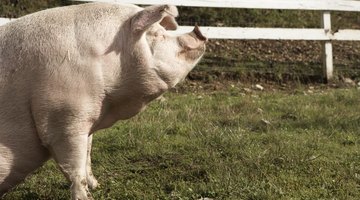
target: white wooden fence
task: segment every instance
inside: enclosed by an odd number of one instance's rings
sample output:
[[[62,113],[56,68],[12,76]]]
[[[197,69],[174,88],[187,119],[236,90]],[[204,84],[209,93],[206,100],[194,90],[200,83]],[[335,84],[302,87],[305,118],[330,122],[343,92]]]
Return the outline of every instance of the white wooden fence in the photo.
[[[170,4],[180,6],[203,7],[230,8],[266,9],[302,10],[312,10],[323,11],[321,28],[303,29],[305,28],[260,28],[238,27],[201,27],[201,31],[210,39],[230,39],[253,40],[261,39],[270,40],[306,40],[323,41],[324,45],[323,51],[324,77],[329,81],[333,76],[333,65],[332,40],[345,41],[360,41],[360,30],[346,29],[338,30],[334,33],[331,29],[331,11],[343,11],[360,12],[360,1],[342,0],[74,0],[77,1],[92,1],[105,2],[130,3],[143,5]],[[191,31],[193,27],[185,26],[180,26],[176,33],[182,33]],[[0,18],[0,25],[8,21]]]
[[[10,19],[4,18],[0,18],[0,25],[2,25],[7,23],[11,20]]]

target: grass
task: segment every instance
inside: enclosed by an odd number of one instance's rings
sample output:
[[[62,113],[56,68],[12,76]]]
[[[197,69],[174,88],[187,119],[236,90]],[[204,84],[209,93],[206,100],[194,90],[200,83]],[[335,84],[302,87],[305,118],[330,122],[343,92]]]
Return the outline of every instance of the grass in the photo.
[[[225,90],[206,92],[167,93],[165,102],[153,102],[146,111],[128,121],[121,122],[111,128],[95,134],[93,154],[93,169],[102,187],[92,192],[94,199],[198,199],[202,197],[217,199],[347,199],[360,199],[360,139],[359,128],[360,92],[355,89],[331,89],[319,90],[309,93],[305,88],[292,91],[244,91],[236,85]],[[3,200],[24,199],[32,200],[39,199],[66,199],[70,197],[68,184],[53,162],[51,161],[6,196]]]

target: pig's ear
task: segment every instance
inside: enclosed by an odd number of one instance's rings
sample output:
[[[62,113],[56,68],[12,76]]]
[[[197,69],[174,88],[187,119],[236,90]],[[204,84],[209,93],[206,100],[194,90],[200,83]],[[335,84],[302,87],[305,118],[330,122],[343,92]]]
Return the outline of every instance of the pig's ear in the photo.
[[[131,28],[134,34],[135,33],[140,34],[146,31],[149,27],[155,23],[160,22],[160,23],[165,29],[170,30],[174,30],[177,28],[177,24],[174,18],[178,16],[178,11],[176,7],[175,6],[167,5],[156,5],[158,6],[153,6],[147,7],[133,16],[131,20]]]
[[[160,25],[164,27],[167,30],[176,30],[178,26],[177,21],[176,23],[175,17],[171,16],[165,16],[160,23]]]

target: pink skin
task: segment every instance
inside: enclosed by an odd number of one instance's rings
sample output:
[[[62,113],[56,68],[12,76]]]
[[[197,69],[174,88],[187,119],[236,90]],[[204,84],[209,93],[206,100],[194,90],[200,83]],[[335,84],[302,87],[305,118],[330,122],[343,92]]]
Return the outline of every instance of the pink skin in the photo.
[[[167,30],[177,29],[175,18],[178,14],[176,7],[167,5],[152,6],[144,9],[136,6],[100,3],[93,3],[46,10],[26,16],[4,26],[0,26],[0,172],[0,196],[23,180],[27,176],[50,158],[54,158],[67,179],[71,182],[72,199],[92,199],[88,189],[93,189],[99,185],[91,170],[91,150],[92,134],[98,130],[112,126],[116,121],[130,118],[145,109],[147,104],[183,80],[201,58],[205,51],[205,44],[207,40],[196,26],[191,33],[178,36],[171,35]]]

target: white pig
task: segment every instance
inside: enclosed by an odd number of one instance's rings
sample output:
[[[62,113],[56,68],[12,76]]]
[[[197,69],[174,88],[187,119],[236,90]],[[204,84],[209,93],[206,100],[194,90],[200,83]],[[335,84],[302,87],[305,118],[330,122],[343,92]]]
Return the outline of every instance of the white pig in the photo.
[[[125,4],[91,3],[86,4],[50,9],[25,16],[0,27],[0,197],[49,159],[54,158],[62,172],[71,183],[71,199],[91,199],[88,188],[95,188],[98,184],[91,171],[91,162],[90,157],[92,134],[98,130],[109,127],[119,120],[129,119],[144,109],[147,104],[184,79],[204,54],[207,38],[203,36],[197,26],[191,33],[175,36],[166,31],[178,28],[175,18],[178,14],[177,8],[169,5],[160,5],[143,8]]]

